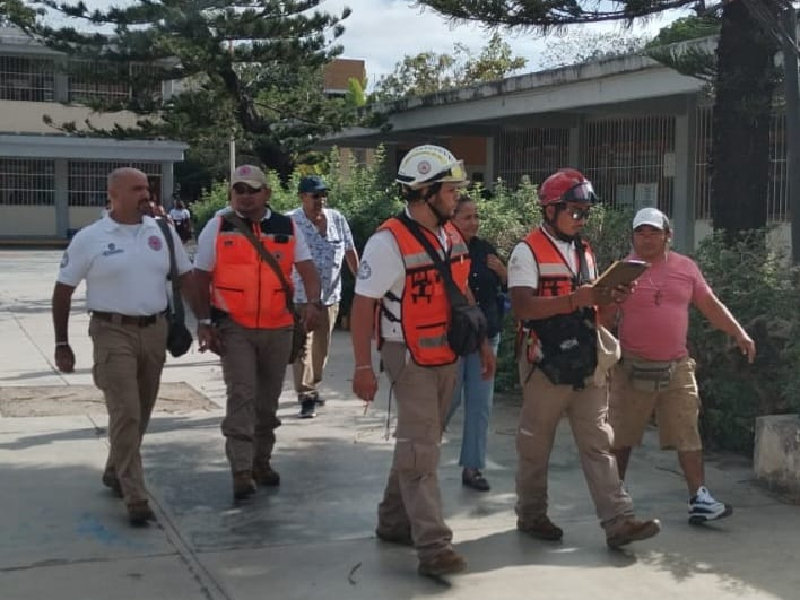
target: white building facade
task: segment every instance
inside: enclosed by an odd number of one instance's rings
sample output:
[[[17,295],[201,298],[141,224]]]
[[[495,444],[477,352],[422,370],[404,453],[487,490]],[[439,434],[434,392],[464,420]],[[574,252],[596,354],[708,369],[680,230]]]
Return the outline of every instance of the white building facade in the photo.
[[[66,57],[35,43],[14,28],[0,28],[0,241],[67,240],[75,231],[97,219],[106,202],[106,177],[113,168],[128,166],[139,168],[149,176],[152,192],[168,205],[173,193],[173,164],[182,161],[186,145],[173,141],[119,140],[64,133],[45,123],[45,116],[55,124],[74,122],[79,129],[87,130],[86,120],[99,129],[110,129],[117,123],[125,127],[134,127],[138,117],[131,113],[94,113],[80,102],[92,98],[121,98],[131,93],[124,76],[101,84],[70,74],[62,66]]]

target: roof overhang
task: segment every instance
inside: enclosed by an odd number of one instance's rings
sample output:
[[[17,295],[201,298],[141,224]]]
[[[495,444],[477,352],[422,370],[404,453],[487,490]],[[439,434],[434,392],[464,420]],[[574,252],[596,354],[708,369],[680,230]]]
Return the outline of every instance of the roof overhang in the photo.
[[[157,140],[118,140],[106,138],[95,138],[71,136],[0,135],[0,157],[31,158],[56,158],[147,162],[181,162],[188,145],[181,142]]]

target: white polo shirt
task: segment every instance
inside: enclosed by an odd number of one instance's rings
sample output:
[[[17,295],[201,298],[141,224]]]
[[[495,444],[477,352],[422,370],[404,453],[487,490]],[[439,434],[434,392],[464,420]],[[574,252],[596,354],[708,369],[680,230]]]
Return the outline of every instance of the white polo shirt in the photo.
[[[230,209],[221,209],[215,216],[206,223],[198,238],[198,242],[197,253],[195,257],[195,268],[208,272],[212,272],[216,264],[216,240],[219,229],[220,220],[218,216]],[[295,239],[295,263],[312,260],[312,256],[301,230],[296,226],[294,231]],[[267,209],[264,216],[262,217],[262,221],[269,219],[272,214],[271,209]]]
[[[87,308],[91,311],[111,312],[136,316],[150,315],[162,312],[167,309],[167,276],[170,268],[169,253],[165,238],[155,219],[145,216],[140,225],[122,225],[107,216],[93,224],[81,229],[72,240],[63,256],[57,281],[75,288],[82,280],[86,280]],[[192,265],[174,229],[170,226],[175,248],[177,268],[181,275],[192,269]]]

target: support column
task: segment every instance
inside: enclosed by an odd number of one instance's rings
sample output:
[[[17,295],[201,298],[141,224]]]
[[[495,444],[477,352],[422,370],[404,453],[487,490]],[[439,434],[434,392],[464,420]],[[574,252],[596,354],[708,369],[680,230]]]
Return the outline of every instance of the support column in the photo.
[[[70,226],[69,219],[68,188],[68,159],[54,159],[54,204],[56,231],[49,233],[61,238],[67,238]]]
[[[173,162],[165,162],[161,164],[162,171],[161,182],[161,189],[160,191],[162,203],[166,210],[171,210],[174,206],[173,194],[174,188],[174,183]]]
[[[688,97],[685,103],[684,113],[675,116],[676,135],[675,140],[675,175],[673,185],[673,208],[671,217],[673,224],[673,245],[676,250],[683,252],[691,252],[694,247],[695,208],[694,187],[694,171],[696,160],[696,98]]]
[[[486,167],[484,175],[484,188],[491,189],[495,180],[495,136],[488,136],[486,139]]]

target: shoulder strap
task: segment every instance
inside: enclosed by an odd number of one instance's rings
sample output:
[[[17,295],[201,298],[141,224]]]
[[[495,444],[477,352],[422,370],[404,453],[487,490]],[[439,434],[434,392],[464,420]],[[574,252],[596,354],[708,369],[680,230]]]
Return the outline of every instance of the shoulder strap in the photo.
[[[262,259],[270,266],[277,276],[284,290],[287,309],[291,314],[295,314],[295,309],[293,299],[293,291],[282,270],[279,264],[272,254],[265,249],[254,233],[241,218],[233,212],[222,213],[221,217],[234,225],[248,240],[253,246]]]
[[[174,241],[169,224],[164,218],[155,218],[156,221],[164,236],[168,248],[170,264],[170,271],[168,277],[171,281],[173,292],[173,298],[172,303],[174,316],[181,321],[184,319],[184,309],[180,289],[180,280],[177,268]]]
[[[586,247],[579,235],[575,239],[576,250],[578,254],[579,267],[578,280],[578,286],[591,282],[593,278],[588,268],[588,263],[586,259]]]
[[[428,254],[443,279],[448,296],[452,305],[463,304],[469,303],[463,292],[458,288],[453,279],[450,265],[445,263],[437,251],[421,230],[419,224],[404,213],[398,216],[399,220],[421,244]]]

